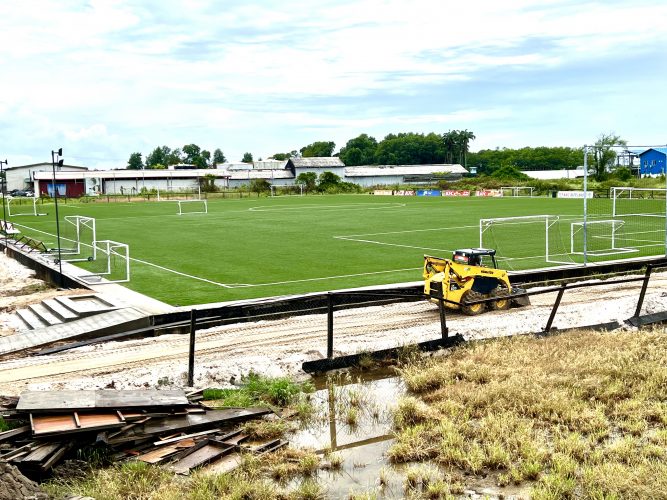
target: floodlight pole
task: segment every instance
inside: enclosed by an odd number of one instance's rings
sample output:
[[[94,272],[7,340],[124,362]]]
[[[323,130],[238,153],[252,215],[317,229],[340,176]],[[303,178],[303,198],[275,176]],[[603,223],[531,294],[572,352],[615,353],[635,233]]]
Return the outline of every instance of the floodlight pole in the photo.
[[[5,251],[8,243],[7,223],[6,216],[6,201],[5,197],[6,187],[6,183],[5,170],[3,169],[3,165],[8,165],[8,160],[0,161],[0,178],[2,182],[2,192],[3,214],[3,230],[5,238]]]
[[[64,283],[62,269],[61,244],[59,218],[58,203],[58,191],[56,183],[56,163],[57,163],[60,168],[63,164],[62,155],[62,148],[60,148],[56,151],[51,150],[52,160],[52,177],[55,208],[56,220],[57,238],[58,254],[59,276],[59,282],[60,288],[64,288]],[[56,156],[59,160],[56,162]]]
[[[587,192],[588,170],[588,146],[584,144],[584,182],[583,186],[584,190],[584,212],[583,219],[584,217],[583,226],[583,265],[586,266],[587,264],[587,198],[588,190]]]

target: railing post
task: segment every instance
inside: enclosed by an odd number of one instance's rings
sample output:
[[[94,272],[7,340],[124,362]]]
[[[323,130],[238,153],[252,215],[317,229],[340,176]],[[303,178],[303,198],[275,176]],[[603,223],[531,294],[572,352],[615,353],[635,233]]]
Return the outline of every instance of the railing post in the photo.
[[[329,292],[327,295],[327,304],[328,308],[327,317],[327,358],[332,360],[333,356],[333,338],[334,306],[334,299],[332,293]]]
[[[653,266],[649,264],[647,267],[644,279],[640,293],[637,305],[635,312],[634,317],[639,317],[642,307],[648,285],[652,271]]]
[[[442,338],[445,339],[448,337],[448,329],[446,323],[446,317],[444,299],[444,292],[441,286],[438,303]]]
[[[196,321],[197,312],[196,309],[191,309],[190,333],[189,354],[188,377],[188,387],[194,387],[194,372],[195,350],[195,343]]]
[[[561,288],[558,292],[558,294],[546,326],[543,333],[549,333],[551,329],[555,316],[560,304],[563,295],[567,285],[566,284],[562,284]]]

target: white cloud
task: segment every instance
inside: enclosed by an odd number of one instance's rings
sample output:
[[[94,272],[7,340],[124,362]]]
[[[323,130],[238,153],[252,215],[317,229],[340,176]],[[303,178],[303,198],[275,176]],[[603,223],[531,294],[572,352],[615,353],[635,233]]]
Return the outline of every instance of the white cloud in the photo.
[[[664,53],[667,48],[667,4],[658,0],[633,2],[507,1],[444,2],[433,0],[394,0],[249,2],[222,6],[219,2],[83,1],[35,0],[0,4],[0,50],[2,133],[10,153],[22,158],[41,155],[44,144],[62,140],[83,157],[101,142],[117,149],[116,157],[126,157],[135,150],[147,152],[156,145],[195,142],[212,149],[220,146],[232,158],[252,149],[288,150],[324,138],[316,135],[330,132],[341,142],[367,130],[378,135],[415,128],[425,131],[462,127],[487,131],[488,137],[506,138],[500,131],[489,129],[508,121],[530,141],[538,140],[530,123],[538,109],[547,114],[561,105],[558,101],[535,107],[539,99],[576,99],[568,107],[588,134],[597,135],[600,123],[589,119],[600,105],[610,105],[600,94],[588,66]],[[651,74],[622,86],[622,78],[632,78],[621,66],[606,91],[620,101],[649,101],[651,93],[636,87],[636,81],[652,90],[665,80],[667,69],[657,60]],[[572,128],[555,121],[551,130],[539,129],[553,140],[571,140]],[[501,74],[515,75],[511,90],[495,80]],[[612,108],[607,119],[621,121],[623,113]],[[623,125],[642,128],[639,117]],[[533,74],[539,82],[520,85]],[[653,99],[663,117],[666,106]]]

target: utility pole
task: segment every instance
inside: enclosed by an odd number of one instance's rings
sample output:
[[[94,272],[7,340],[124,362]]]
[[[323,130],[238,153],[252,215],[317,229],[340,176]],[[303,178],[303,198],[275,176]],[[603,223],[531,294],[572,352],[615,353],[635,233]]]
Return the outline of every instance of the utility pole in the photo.
[[[6,167],[8,164],[8,160],[0,161],[0,179],[2,182],[2,193],[3,215],[3,230],[5,238],[5,249],[6,251],[8,240],[7,226],[6,213],[6,181],[5,172],[3,169],[3,163]]]

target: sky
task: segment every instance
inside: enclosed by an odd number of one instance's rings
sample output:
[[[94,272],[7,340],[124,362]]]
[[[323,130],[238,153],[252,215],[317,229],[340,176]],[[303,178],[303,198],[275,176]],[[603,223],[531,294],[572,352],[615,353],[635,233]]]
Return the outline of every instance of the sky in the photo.
[[[118,0],[114,1],[26,0],[0,2],[0,159],[8,159],[9,167],[51,160],[51,151],[62,146],[65,163],[98,168],[124,168],[132,152],[150,153],[157,146],[179,147],[192,143],[211,151],[220,147],[229,161],[239,161],[247,151],[256,159],[299,149],[315,141],[335,141],[337,152],[349,140],[365,132],[379,141],[391,132],[441,133],[464,128],[476,134],[470,150],[532,146],[580,146],[593,143],[601,133],[614,132],[633,145],[667,145],[667,2],[663,0],[606,1],[568,0],[474,0],[463,2],[440,0],[342,0],[220,1]]]

